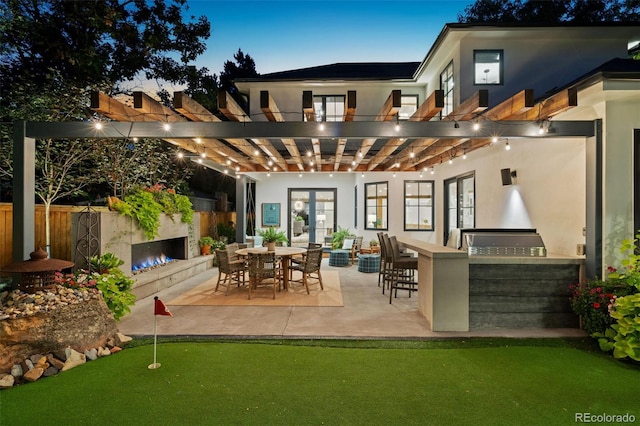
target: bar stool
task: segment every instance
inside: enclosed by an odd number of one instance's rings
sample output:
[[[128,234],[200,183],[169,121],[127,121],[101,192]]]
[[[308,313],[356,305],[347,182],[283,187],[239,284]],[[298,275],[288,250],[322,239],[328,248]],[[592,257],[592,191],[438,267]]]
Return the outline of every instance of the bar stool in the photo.
[[[409,293],[409,297],[411,297],[411,293],[418,290],[415,271],[416,272],[418,268],[418,259],[414,256],[402,256],[399,247],[396,237],[392,235],[389,239],[392,255],[392,270],[390,283],[389,302],[391,305],[395,290],[395,297],[397,297],[397,290],[407,290]]]

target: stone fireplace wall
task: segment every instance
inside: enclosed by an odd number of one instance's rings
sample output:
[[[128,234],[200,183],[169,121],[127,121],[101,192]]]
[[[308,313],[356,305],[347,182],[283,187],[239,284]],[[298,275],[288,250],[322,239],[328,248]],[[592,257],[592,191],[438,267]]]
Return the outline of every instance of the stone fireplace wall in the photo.
[[[111,253],[124,261],[121,270],[131,277],[132,259],[132,245],[148,242],[143,232],[132,219],[121,215],[117,212],[105,211],[99,211],[95,213],[97,222],[93,230],[89,231],[78,225],[80,213],[73,213],[72,238],[72,249],[77,267],[85,267],[76,251],[77,247],[87,237],[86,232],[92,232],[91,239],[97,240],[100,254]],[[186,259],[192,259],[200,254],[198,243],[200,226],[199,215],[194,215],[194,219],[191,225],[180,222],[179,215],[174,215],[174,221],[167,215],[161,213],[159,235],[154,241],[182,238],[186,238]]]

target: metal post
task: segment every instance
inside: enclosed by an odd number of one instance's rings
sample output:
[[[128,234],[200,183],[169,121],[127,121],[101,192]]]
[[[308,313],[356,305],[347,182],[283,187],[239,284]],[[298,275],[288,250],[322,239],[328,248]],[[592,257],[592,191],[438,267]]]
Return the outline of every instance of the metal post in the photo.
[[[13,180],[14,189],[13,194],[13,261],[23,261],[30,258],[30,254],[35,248],[35,139],[26,136],[26,121],[14,122],[13,141],[14,145],[13,160],[14,173]]]

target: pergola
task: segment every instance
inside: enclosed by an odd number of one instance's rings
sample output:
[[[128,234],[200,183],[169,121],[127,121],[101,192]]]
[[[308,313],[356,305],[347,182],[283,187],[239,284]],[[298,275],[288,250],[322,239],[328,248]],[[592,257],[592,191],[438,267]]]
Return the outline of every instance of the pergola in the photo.
[[[397,121],[397,113],[400,106],[400,90],[392,91],[374,121],[356,121],[356,93],[349,92],[343,121],[313,123],[314,112],[311,92],[303,92],[303,108],[308,121],[285,121],[267,90],[261,93],[261,109],[269,121],[252,121],[227,93],[219,94],[219,109],[229,121],[223,121],[182,92],[175,92],[172,109],[163,105],[141,92],[133,93],[133,108],[98,91],[91,94],[91,108],[111,120],[98,123],[94,122],[19,122],[14,124],[14,163],[16,172],[14,178],[13,252],[15,261],[26,260],[33,249],[30,245],[34,238],[35,140],[41,138],[109,138],[114,139],[159,138],[194,154],[205,154],[210,167],[235,173],[237,178],[238,202],[243,204],[247,172],[289,172],[312,171],[301,152],[312,152],[315,172],[341,172],[418,171],[487,145],[497,138],[540,138],[593,137],[600,133],[599,121],[549,121],[553,116],[577,105],[576,89],[567,89],[535,103],[532,90],[526,89],[489,110],[488,93],[482,89],[442,120],[429,121],[443,108],[443,91],[435,90],[407,121]],[[600,210],[587,208],[587,224],[596,224],[595,218]],[[597,160],[587,158],[587,173],[597,171]],[[236,212],[239,227],[245,223],[244,212]],[[586,245],[596,244],[600,237],[598,232],[594,239]],[[238,229],[238,234],[244,235],[244,229]]]

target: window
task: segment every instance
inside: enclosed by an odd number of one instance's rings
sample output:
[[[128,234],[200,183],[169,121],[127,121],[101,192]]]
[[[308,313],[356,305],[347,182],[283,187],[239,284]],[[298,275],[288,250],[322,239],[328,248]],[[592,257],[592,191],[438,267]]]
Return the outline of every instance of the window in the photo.
[[[434,220],[433,201],[433,181],[404,181],[404,197],[405,209],[404,218],[404,231],[433,231]]]
[[[445,117],[453,111],[454,97],[454,82],[453,65],[453,61],[449,63],[449,64],[441,74],[440,77],[440,88],[444,93],[444,106],[440,113],[440,118]]]
[[[444,193],[446,201],[444,219],[445,219],[444,236],[444,243],[446,244],[450,231],[456,228],[471,228],[475,227],[475,178],[473,173],[449,179],[444,182]]]
[[[388,182],[380,182],[378,183],[371,183],[365,184],[365,229],[376,230],[386,230],[388,227]]]
[[[331,96],[313,96],[314,110],[316,115],[315,120],[319,122],[322,121],[342,121],[344,116],[345,108],[345,95],[333,95]]]
[[[477,85],[498,85],[503,83],[503,50],[474,50],[474,83]]]
[[[416,111],[418,107],[418,95],[401,95],[401,106],[398,112],[399,116],[399,120],[408,120]]]

